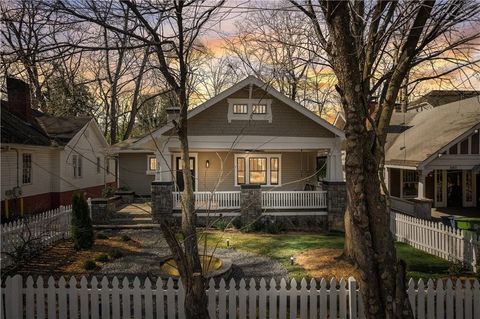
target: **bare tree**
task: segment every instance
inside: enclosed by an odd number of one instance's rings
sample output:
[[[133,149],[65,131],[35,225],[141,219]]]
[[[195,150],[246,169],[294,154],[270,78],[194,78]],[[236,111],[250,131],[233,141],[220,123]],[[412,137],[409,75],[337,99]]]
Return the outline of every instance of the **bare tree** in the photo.
[[[189,64],[193,54],[199,48],[197,40],[200,32],[206,28],[208,23],[212,21],[212,16],[223,3],[223,0],[212,3],[204,1],[185,1],[181,0],[161,1],[152,1],[139,3],[127,0],[123,0],[118,3],[99,4],[95,1],[87,0],[83,1],[57,1],[55,10],[69,15],[75,21],[95,24],[116,33],[120,36],[128,36],[132,42],[144,46],[150,46],[156,59],[155,63],[158,70],[162,75],[169,88],[174,94],[180,109],[178,120],[172,123],[181,145],[181,164],[185,186],[183,194],[182,219],[180,232],[183,238],[182,243],[176,238],[176,234],[167,221],[162,221],[160,225],[178,267],[185,289],[185,310],[188,318],[208,318],[207,299],[205,292],[205,280],[198,252],[196,229],[196,216],[194,210],[193,189],[189,158],[187,113],[189,108],[188,93],[188,87],[191,70]],[[124,28],[116,26],[115,20],[121,17],[125,18],[126,11],[130,12]]]
[[[321,113],[323,106],[328,100],[332,92],[328,77],[321,75],[324,71],[330,69],[328,63],[320,52],[322,50],[315,39],[308,36],[313,30],[311,26],[305,23],[303,13],[291,9],[281,10],[289,2],[282,1],[272,5],[270,10],[255,10],[236,23],[238,33],[225,38],[227,51],[232,55],[229,60],[237,63],[244,74],[252,74],[270,84],[282,93],[301,104],[315,108]]]
[[[423,65],[440,61],[449,65],[442,73],[446,74],[476,62],[462,54],[479,36],[479,3],[474,1],[452,0],[437,3],[433,0],[413,1],[320,1],[316,4],[309,0],[304,3],[290,0],[305,16],[314,30],[315,37],[325,51],[338,81],[336,88],[340,95],[346,118],[346,160],[345,165],[348,206],[345,216],[346,239],[345,254],[353,260],[360,273],[359,282],[365,304],[365,313],[368,318],[388,318],[413,317],[405,292],[405,266],[397,260],[393,239],[389,229],[388,193],[383,182],[384,147],[389,123],[401,87],[410,70]],[[373,96],[379,96],[372,113]]]

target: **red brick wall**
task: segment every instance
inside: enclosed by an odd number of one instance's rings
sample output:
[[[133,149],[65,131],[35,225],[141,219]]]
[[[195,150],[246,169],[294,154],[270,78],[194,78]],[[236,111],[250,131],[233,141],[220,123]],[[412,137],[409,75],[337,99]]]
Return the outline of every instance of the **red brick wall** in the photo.
[[[66,192],[55,192],[23,197],[23,205],[25,214],[35,214],[50,210],[58,207],[61,205],[70,205],[74,191],[68,191]],[[8,200],[9,210],[9,219],[15,219],[20,217],[20,199],[12,199]],[[81,191],[86,193],[86,197],[96,198],[97,197],[101,197],[102,190],[104,189],[104,185],[99,185],[76,191]],[[1,209],[2,223],[6,218],[5,205],[5,201],[1,201]],[[106,184],[110,187],[115,188],[115,182]]]

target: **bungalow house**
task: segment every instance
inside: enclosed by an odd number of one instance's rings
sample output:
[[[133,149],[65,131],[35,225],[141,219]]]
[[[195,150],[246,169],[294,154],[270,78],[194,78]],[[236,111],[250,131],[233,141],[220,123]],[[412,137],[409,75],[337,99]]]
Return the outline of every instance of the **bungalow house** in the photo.
[[[2,217],[10,217],[49,210],[62,205],[70,204],[73,192],[78,191],[83,191],[90,197],[99,197],[106,185],[115,186],[114,165],[114,159],[107,156],[108,144],[94,119],[88,117],[58,116],[52,116],[31,108],[29,86],[21,80],[7,78],[8,101],[1,100],[1,199]]]
[[[451,103],[440,105],[418,112],[394,113],[392,118],[387,140],[385,165],[386,169],[386,180],[392,199],[392,206],[409,204],[402,200],[414,201],[427,199],[435,208],[454,207],[480,207],[480,140],[479,136],[480,122],[480,95],[463,99],[458,99]]]
[[[344,183],[340,147],[344,136],[343,132],[309,110],[285,96],[257,78],[250,76],[209,100],[188,112],[188,138],[194,187],[197,194],[212,192],[225,197],[239,195],[242,185],[260,185],[264,194],[272,194],[270,205],[286,208],[292,211],[308,207],[325,213],[326,207],[325,190],[336,183],[340,185]],[[177,191],[183,191],[183,178],[180,168],[180,145],[172,123],[178,115],[178,109],[167,109],[167,123],[148,134],[116,144],[112,148],[112,152],[118,154],[118,174],[119,186],[131,189],[139,196],[149,196],[151,181],[173,181]],[[267,205],[268,200],[266,196],[263,203]]]

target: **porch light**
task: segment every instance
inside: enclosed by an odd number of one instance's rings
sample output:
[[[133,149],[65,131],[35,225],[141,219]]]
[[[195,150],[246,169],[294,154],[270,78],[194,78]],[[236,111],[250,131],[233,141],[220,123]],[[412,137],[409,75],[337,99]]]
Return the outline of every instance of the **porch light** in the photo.
[[[479,131],[479,129],[475,129],[474,132],[476,135]]]
[[[206,160],[205,165],[206,168],[209,168],[210,164],[209,160]]]
[[[439,159],[442,155],[442,153],[438,153],[438,154]]]

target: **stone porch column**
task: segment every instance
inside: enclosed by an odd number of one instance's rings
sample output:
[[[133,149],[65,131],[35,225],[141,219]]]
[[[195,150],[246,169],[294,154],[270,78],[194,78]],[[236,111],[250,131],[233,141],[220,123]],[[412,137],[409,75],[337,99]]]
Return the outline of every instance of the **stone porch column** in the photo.
[[[152,220],[157,223],[162,219],[172,217],[173,215],[173,197],[174,183],[172,182],[153,181],[151,185],[152,216]]]
[[[339,146],[336,147],[330,150],[329,154],[327,156],[327,181],[334,182],[342,182],[344,181],[343,172],[342,159],[342,155]]]
[[[240,209],[242,221],[248,223],[253,221],[261,215],[262,211],[262,204],[261,185],[248,185],[246,184],[241,186],[240,203]]]

